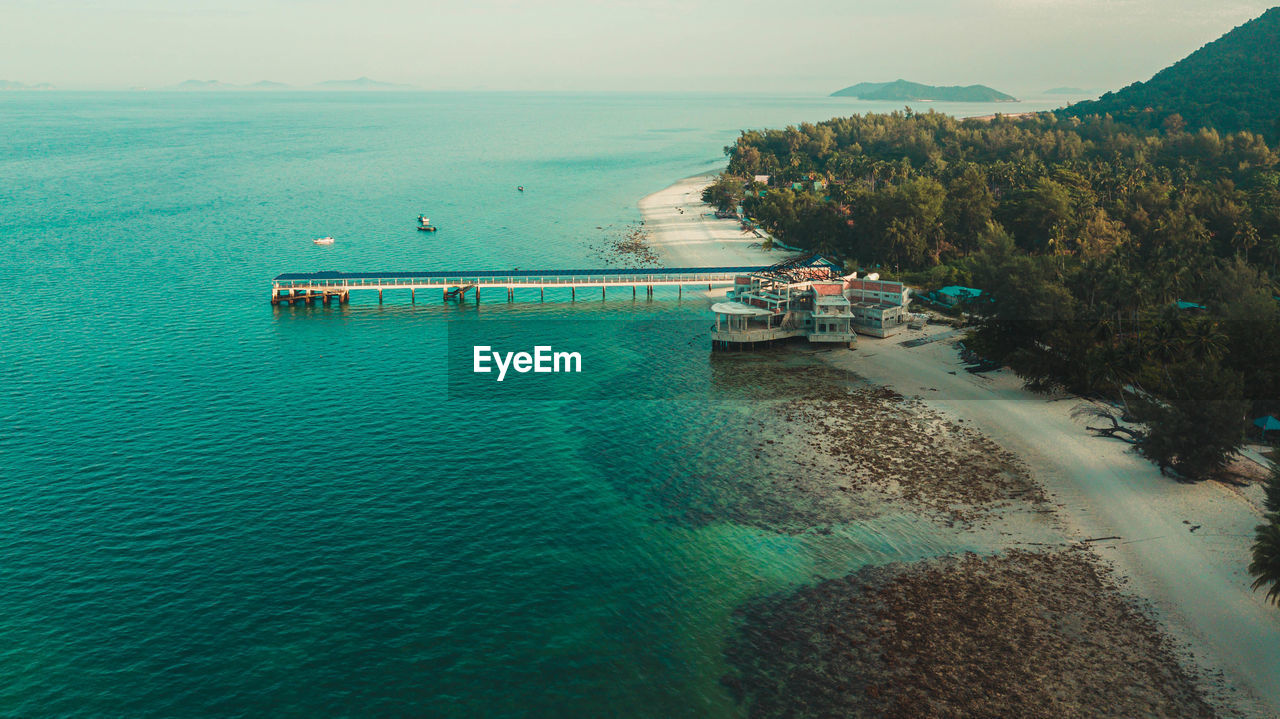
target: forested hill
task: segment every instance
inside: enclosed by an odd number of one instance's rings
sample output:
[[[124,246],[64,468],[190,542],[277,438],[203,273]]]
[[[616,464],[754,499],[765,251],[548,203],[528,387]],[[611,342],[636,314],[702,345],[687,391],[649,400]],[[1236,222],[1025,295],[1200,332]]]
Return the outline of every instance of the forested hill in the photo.
[[[1223,131],[1247,130],[1260,133],[1273,140],[1280,136],[1280,8],[1272,8],[1259,17],[1236,28],[1152,77],[1149,81],[1136,83],[1093,101],[1079,102],[1059,111],[1062,115],[1079,117],[1106,114],[1141,127],[1157,127],[1165,123],[1180,124],[1175,114],[1191,129],[1210,127]]]
[[[847,87],[832,94],[833,97],[854,97],[865,100],[882,100],[908,102],[919,101],[986,102],[1017,102],[1016,98],[983,85],[957,86],[932,86],[900,79],[895,81],[877,83],[865,82]]]

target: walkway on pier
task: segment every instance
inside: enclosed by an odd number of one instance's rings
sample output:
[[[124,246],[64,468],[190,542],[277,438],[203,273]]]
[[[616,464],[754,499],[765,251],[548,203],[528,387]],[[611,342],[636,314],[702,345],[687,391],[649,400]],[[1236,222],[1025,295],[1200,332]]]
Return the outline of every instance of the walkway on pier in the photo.
[[[732,285],[735,277],[769,269],[765,267],[700,267],[694,268],[527,270],[461,271],[416,271],[356,273],[346,272],[284,273],[272,279],[272,304],[339,300],[342,304],[348,301],[350,292],[363,290],[376,291],[381,302],[383,290],[408,290],[415,300],[417,290],[440,290],[443,298],[464,297],[467,291],[474,290],[477,302],[483,289],[506,289],[509,301],[517,288],[569,288],[575,299],[577,289],[600,287],[602,294],[610,287],[643,288],[651,295],[654,286],[665,286]]]

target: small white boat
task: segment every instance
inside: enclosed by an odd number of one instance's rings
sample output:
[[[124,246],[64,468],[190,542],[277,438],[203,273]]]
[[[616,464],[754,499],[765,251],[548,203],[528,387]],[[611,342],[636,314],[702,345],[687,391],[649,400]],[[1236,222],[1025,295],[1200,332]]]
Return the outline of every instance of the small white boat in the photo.
[[[319,245],[330,245],[334,243],[334,238],[330,236],[314,239],[312,243]]]

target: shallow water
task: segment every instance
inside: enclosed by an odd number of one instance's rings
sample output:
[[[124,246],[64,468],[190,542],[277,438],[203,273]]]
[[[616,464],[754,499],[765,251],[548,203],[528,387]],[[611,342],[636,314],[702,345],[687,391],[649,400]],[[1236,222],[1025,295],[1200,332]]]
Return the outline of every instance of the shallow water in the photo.
[[[761,471],[739,463],[750,441],[746,402],[632,401],[626,391],[639,372],[674,387],[713,383],[717,369],[686,328],[709,317],[707,299],[660,291],[652,303],[620,296],[589,302],[484,302],[478,307],[356,297],[348,307],[271,308],[268,279],[282,271],[591,266],[601,230],[637,221],[636,200],[680,177],[714,169],[739,128],[782,125],[882,106],[832,98],[624,95],[9,93],[0,100],[0,281],[6,289],[0,341],[0,716],[490,715],[495,716],[731,716],[741,714],[719,682],[732,609],[750,598],[878,562],[964,548],[958,539],[911,515],[892,515],[829,532],[770,531],[723,514],[726,473]],[[580,349],[603,363],[591,382],[617,388],[616,398],[591,401],[499,401],[451,396],[445,374],[450,322],[595,320]],[[425,237],[412,228],[419,211],[443,229]],[[631,320],[663,319],[637,343]],[[338,238],[330,248],[309,243],[322,234]]]

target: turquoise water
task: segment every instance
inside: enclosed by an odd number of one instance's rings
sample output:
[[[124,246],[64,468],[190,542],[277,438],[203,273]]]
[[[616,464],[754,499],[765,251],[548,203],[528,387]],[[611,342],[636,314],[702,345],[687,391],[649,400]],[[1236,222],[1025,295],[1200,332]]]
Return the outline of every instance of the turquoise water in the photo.
[[[818,120],[876,105],[824,98],[627,95],[13,93],[0,97],[0,630],[0,716],[741,716],[719,681],[732,609],[747,599],[878,561],[931,554],[950,547],[910,516],[891,516],[822,533],[744,510],[743,481],[775,469],[744,461],[752,402],[630,401],[625,379],[638,368],[695,385],[716,373],[706,349],[674,328],[708,316],[706,299],[662,293],[651,303],[614,295],[602,302],[484,302],[478,307],[356,297],[348,306],[271,308],[268,279],[282,271],[590,266],[603,230],[639,220],[635,201],[676,179],[716,168],[738,129]],[[450,400],[444,374],[448,323],[488,320],[600,320],[582,347],[617,373],[617,400],[584,402]],[[629,320],[679,319],[638,346],[626,334]],[[412,230],[419,211],[444,228],[432,236]],[[339,238],[330,248],[310,244],[321,234]]]

